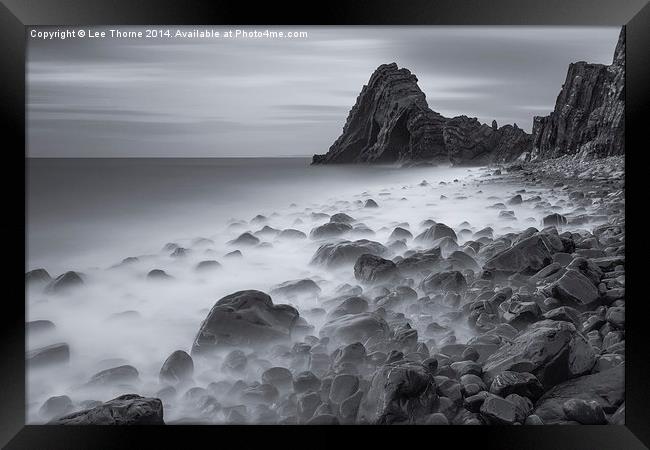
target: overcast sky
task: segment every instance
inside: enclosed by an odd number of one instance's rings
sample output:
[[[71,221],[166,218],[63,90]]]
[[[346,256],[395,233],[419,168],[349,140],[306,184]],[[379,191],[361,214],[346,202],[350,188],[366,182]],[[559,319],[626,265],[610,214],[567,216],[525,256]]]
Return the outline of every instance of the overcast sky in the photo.
[[[358,93],[378,65],[393,62],[414,72],[431,108],[447,117],[464,114],[489,124],[495,118],[500,125],[513,122],[530,132],[533,116],[550,113],[570,63],[580,60],[610,65],[620,29],[616,27],[473,27],[270,27],[269,30],[306,31],[308,38],[286,39],[82,39],[50,40],[28,39],[28,155],[33,157],[222,156],[292,156],[325,153],[339,134]],[[231,27],[211,27],[222,32]],[[249,30],[254,27],[232,27]]]

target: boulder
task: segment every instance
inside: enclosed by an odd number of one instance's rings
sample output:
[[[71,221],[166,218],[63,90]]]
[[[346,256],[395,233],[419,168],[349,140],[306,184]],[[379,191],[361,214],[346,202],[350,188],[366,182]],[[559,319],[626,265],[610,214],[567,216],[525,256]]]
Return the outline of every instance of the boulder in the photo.
[[[156,398],[147,398],[134,394],[126,394],[104,403],[93,408],[80,411],[53,420],[48,424],[53,425],[164,425],[163,414],[163,406],[161,401]]]
[[[585,275],[575,270],[569,269],[558,280],[544,287],[543,290],[547,295],[557,299],[569,305],[583,308],[588,307],[598,300],[599,296],[597,288],[594,285]]]
[[[420,363],[406,360],[402,360],[379,367],[372,379],[367,397],[362,403],[362,409],[366,412],[371,423],[382,424],[409,423],[420,423],[424,421],[427,415],[432,412],[437,398],[435,376],[429,369]]]
[[[173,384],[188,380],[192,377],[194,369],[193,361],[190,355],[186,352],[182,350],[175,350],[164,362],[159,374],[159,377],[161,381]]]
[[[501,275],[507,276],[519,272],[531,275],[535,273],[552,262],[553,247],[549,243],[542,235],[533,235],[517,243],[513,246],[497,253],[484,264],[483,269]]]
[[[429,275],[422,280],[420,287],[426,294],[433,293],[448,292],[463,293],[467,288],[467,283],[465,278],[461,272],[457,271],[449,271],[445,272],[436,273]]]
[[[260,291],[253,290],[239,291],[222,298],[214,305],[201,325],[192,347],[192,353],[198,353],[224,346],[267,346],[275,343],[288,341],[291,336],[291,332],[299,317],[298,310],[288,305],[274,305],[270,296]]]
[[[524,372],[503,371],[495,376],[490,387],[490,392],[501,397],[505,397],[511,394],[516,394],[530,399],[533,401],[537,400],[543,393],[544,389],[540,382],[533,374]]]
[[[330,243],[324,244],[318,248],[311,261],[311,264],[324,266],[332,268],[348,264],[354,264],[360,255],[367,253],[378,256],[383,256],[387,251],[386,247],[377,242],[363,239],[355,241],[343,241],[335,243]]]
[[[529,329],[523,331],[516,335],[512,342],[503,345],[494,353],[488,357],[483,369],[487,377],[486,381],[491,384],[497,375],[504,371],[521,372],[527,372],[536,376],[543,386],[548,388],[565,380],[579,376],[589,372],[595,364],[595,353],[585,338],[571,323],[562,321],[543,320],[531,325]]]
[[[299,280],[293,280],[284,282],[271,288],[270,295],[279,295],[289,299],[305,296],[316,297],[320,294],[321,290],[317,283],[310,279],[303,279]]]
[[[312,229],[310,233],[310,238],[315,239],[324,239],[329,238],[338,237],[352,230],[352,226],[346,223],[334,222],[330,222]]]
[[[58,343],[42,347],[26,352],[26,361],[30,368],[42,367],[67,363],[70,357],[70,350],[68,344],[64,343]]]
[[[103,370],[92,376],[87,384],[90,386],[100,386],[126,384],[136,382],[139,380],[139,374],[136,368],[130,365],[123,365]]]
[[[82,277],[79,273],[72,271],[68,271],[51,281],[46,287],[46,291],[52,293],[59,293],[64,292],[76,287],[83,285],[84,281]]]
[[[566,415],[564,409],[565,402],[572,399],[579,399],[587,401],[594,401],[608,414],[614,413],[620,405],[624,403],[625,395],[624,365],[620,364],[608,370],[593,374],[586,375],[566,381],[548,390],[536,403],[534,414],[538,415],[546,424],[552,424],[565,423],[570,420]]]
[[[331,320],[324,324],[320,331],[320,337],[329,337],[345,344],[349,344],[357,342],[364,342],[371,337],[386,338],[389,332],[389,327],[384,319],[375,313],[364,312],[357,314],[348,314]]]
[[[256,245],[260,243],[260,239],[255,236],[249,232],[245,232],[235,239],[228,242],[229,245],[238,246],[251,246]]]
[[[388,283],[396,280],[399,276],[399,272],[395,263],[392,261],[370,254],[362,254],[355,263],[354,268],[354,273],[355,277],[358,281],[366,284],[383,283]]]

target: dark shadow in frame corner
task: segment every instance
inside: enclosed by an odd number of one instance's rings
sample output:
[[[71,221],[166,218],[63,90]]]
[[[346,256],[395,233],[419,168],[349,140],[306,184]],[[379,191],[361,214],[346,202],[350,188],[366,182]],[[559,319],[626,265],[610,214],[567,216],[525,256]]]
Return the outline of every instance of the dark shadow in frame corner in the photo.
[[[215,445],[235,439],[249,447],[251,438],[280,443],[299,442],[318,447],[338,445],[353,434],[363,434],[388,444],[412,443],[415,438],[436,445],[447,440],[483,449],[616,449],[627,450],[648,448],[650,444],[650,362],[647,351],[647,312],[649,301],[634,291],[639,273],[646,268],[642,261],[630,263],[626,275],[628,297],[632,298],[627,316],[629,335],[626,347],[626,426],[464,427],[395,427],[275,427],[262,426],[84,427],[25,426],[24,302],[25,236],[25,183],[15,180],[25,167],[25,25],[66,24],[253,24],[431,25],[626,25],[626,192],[632,196],[647,193],[647,187],[636,188],[634,170],[627,155],[634,154],[636,159],[648,152],[647,121],[650,98],[650,6],[646,0],[478,0],[335,0],[307,9],[305,3],[268,1],[254,6],[246,2],[146,0],[136,2],[120,0],[0,0],[0,70],[3,76],[0,86],[4,152],[2,156],[3,219],[0,223],[4,260],[9,262],[4,274],[0,347],[0,445],[8,449],[139,448],[162,447],[178,444],[183,447],[205,440]],[[634,219],[641,207],[627,208],[627,236],[642,244],[644,236],[636,236],[638,220]],[[635,259],[642,249],[627,246],[626,259]]]

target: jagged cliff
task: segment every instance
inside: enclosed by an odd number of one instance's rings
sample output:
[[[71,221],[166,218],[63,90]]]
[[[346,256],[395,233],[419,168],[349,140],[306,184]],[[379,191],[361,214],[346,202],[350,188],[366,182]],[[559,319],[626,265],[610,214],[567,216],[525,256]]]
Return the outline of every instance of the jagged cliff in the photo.
[[[368,83],[362,90],[349,114],[342,134],[324,155],[314,155],[312,163],[375,163],[450,162],[458,164],[469,163],[502,162],[514,159],[530,146],[530,136],[516,126],[507,125],[499,128],[482,124],[476,119],[461,116],[449,119],[430,109],[423,93],[417,85],[417,78],[408,70],[393,63],[379,66],[372,75]]]
[[[394,163],[443,162],[456,164],[477,164],[510,162],[516,159],[550,159],[570,154],[586,159],[624,154],[624,90],[625,68],[625,28],[620,34],[612,65],[578,62],[570,64],[565,82],[557,98],[554,111],[548,116],[534,118],[532,135],[525,132],[515,124],[498,127],[495,121],[489,126],[466,116],[447,118],[430,109],[414,75],[407,69],[398,67],[395,63],[381,65],[372,75],[368,83],[362,90],[349,114],[341,136],[337,139],[326,154],[313,156],[313,163]]]
[[[623,26],[620,34],[611,66],[579,62],[570,64],[565,82],[557,98],[554,110],[550,115],[543,117],[535,117],[533,124],[533,145],[530,153],[524,156],[530,159],[546,159],[569,155],[577,155],[583,159],[597,158],[624,154],[625,149],[624,134],[624,121],[625,101],[624,97],[625,67],[625,30]]]
[[[367,85],[364,86],[349,114],[341,136],[333,144],[326,155],[314,155],[313,163],[333,163],[384,162],[431,160],[446,156],[441,125],[443,118],[428,107],[424,94],[417,85],[417,78],[407,69],[400,69],[395,63],[380,65],[372,75]]]

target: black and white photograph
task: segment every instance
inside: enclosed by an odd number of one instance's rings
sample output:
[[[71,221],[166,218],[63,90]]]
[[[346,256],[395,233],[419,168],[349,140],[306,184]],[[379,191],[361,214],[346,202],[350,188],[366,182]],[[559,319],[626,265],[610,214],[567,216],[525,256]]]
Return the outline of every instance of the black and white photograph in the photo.
[[[34,425],[624,425],[626,352],[625,153],[626,26],[462,25],[392,26],[96,25],[92,26],[26,26],[25,106],[26,222],[25,263],[25,421]]]

